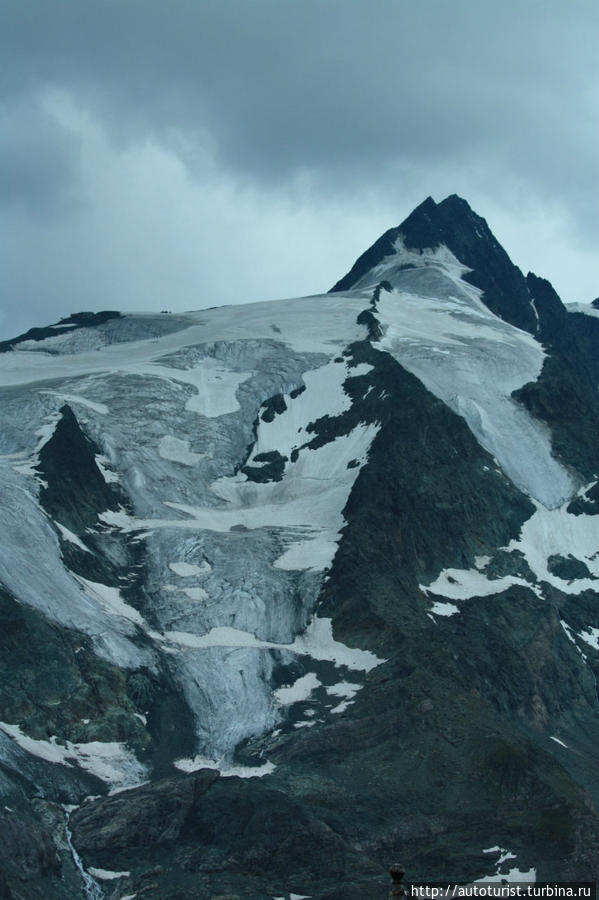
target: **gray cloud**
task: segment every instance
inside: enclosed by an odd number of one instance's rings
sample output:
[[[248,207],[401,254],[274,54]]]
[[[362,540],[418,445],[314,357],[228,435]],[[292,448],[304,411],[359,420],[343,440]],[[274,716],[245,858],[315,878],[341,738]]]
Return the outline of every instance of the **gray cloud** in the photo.
[[[599,64],[595,47],[599,10],[594,0],[578,0],[575,7],[553,0],[489,4],[466,0],[425,0],[417,4],[397,0],[305,0],[301,3],[273,0],[105,0],[101,3],[4,0],[0,13],[0,49],[4,61],[0,100],[0,160],[6,175],[1,187],[5,202],[55,219],[42,251],[38,233],[16,225],[7,213],[2,220],[17,256],[35,256],[35,266],[53,279],[51,292],[77,299],[90,269],[96,271],[92,302],[117,305],[107,294],[139,306],[175,284],[183,302],[201,305],[202,291],[226,299],[258,296],[256,254],[264,253],[264,295],[325,288],[340,275],[341,240],[352,255],[409,212],[426,194],[463,193],[493,227],[493,216],[520,241],[525,229],[559,240],[563,282],[584,265],[599,236],[594,200],[596,195]],[[251,261],[243,241],[230,241],[239,220],[267,241],[276,240],[277,256],[254,242]],[[34,276],[27,291],[14,273],[3,292],[37,314]],[[219,255],[217,239],[223,241],[220,266],[231,263],[226,291],[213,276],[202,248],[209,245],[212,265]],[[547,260],[555,269],[556,258],[532,238],[525,244],[537,268]],[[183,210],[196,241],[180,232],[175,209]],[[79,254],[60,265],[70,241],[80,247]],[[589,275],[578,279],[576,291],[588,291]],[[350,235],[335,216],[345,216],[355,229]]]
[[[588,91],[598,76],[595,41],[599,10],[596,4],[579,0],[575,15],[559,0],[537,3],[480,4],[467,0],[412,3],[380,0],[367,4],[358,0],[305,0],[301,4],[267,0],[179,1],[166,7],[162,0],[105,0],[100,4],[63,0],[58,4],[41,4],[36,0],[5,2],[4,57],[13,76],[30,85],[53,83],[78,92],[111,125],[115,138],[133,140],[146,131],[162,137],[175,127],[193,137],[209,129],[221,159],[240,172],[265,178],[285,177],[298,168],[366,170],[374,164],[413,157],[442,161],[465,152],[473,155],[490,146],[500,146],[513,163],[526,167],[527,157],[550,170],[560,163],[572,141],[591,136],[596,123],[590,119],[595,99]]]
[[[78,137],[60,125],[39,103],[26,96],[16,98],[0,106],[0,204],[14,207],[34,215],[55,214],[69,207],[79,193],[80,183],[79,158],[79,142]]]

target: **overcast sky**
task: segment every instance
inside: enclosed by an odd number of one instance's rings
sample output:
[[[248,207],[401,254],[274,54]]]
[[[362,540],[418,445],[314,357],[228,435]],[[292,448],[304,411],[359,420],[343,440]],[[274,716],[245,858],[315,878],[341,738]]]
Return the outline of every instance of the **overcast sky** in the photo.
[[[429,194],[439,201],[452,192],[467,198],[520,267],[550,279],[564,300],[590,301],[599,294],[599,4],[592,0],[210,0],[0,0],[0,338],[84,309],[176,310],[325,292],[384,230],[397,224]]]

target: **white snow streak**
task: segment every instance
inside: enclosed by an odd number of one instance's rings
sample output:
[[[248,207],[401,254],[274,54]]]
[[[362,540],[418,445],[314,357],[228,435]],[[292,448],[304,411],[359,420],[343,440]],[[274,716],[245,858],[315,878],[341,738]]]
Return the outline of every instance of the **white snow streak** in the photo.
[[[77,574],[72,575],[82,586],[86,594],[95,600],[110,614],[121,617],[143,628],[147,628],[145,621],[140,613],[135,608],[128,604],[122,599],[119,589],[99,583],[92,582]]]
[[[453,604],[437,601],[435,601],[430,611],[434,615],[448,617],[459,613],[459,608]]]
[[[92,877],[102,880],[112,880],[130,876],[130,871],[117,872],[94,867],[89,867],[87,870]]]
[[[314,673],[308,673],[298,679],[291,685],[287,686],[283,686],[274,691],[274,696],[278,703],[282,705],[290,705],[297,702],[302,702],[309,699],[313,690],[320,686],[320,681]]]
[[[428,595],[437,595],[454,600],[463,600],[478,597],[488,596],[503,592],[512,585],[521,585],[537,592],[536,586],[517,576],[505,576],[495,579],[490,579],[482,572],[476,569],[472,570],[463,570],[450,568],[442,571],[435,581],[428,586],[420,585],[420,589]],[[441,613],[437,608],[437,614],[445,615],[452,614],[451,612]],[[451,607],[453,604],[444,604]],[[431,612],[435,612],[434,608]]]
[[[57,522],[56,521],[56,526],[64,540],[65,540],[75,545],[80,549],[87,553],[92,553],[79,538],[79,537],[64,526]]]
[[[244,778],[263,777],[272,773],[276,767],[272,762],[268,761],[260,766],[253,767],[245,766],[227,765],[222,761],[218,761],[198,755],[193,758],[182,758],[174,762],[174,766],[180,770],[189,773],[197,771],[201,769],[211,769],[219,771],[221,777],[237,777]]]
[[[216,647],[264,649],[285,649],[297,654],[308,656],[314,659],[334,662],[336,665],[367,672],[385,661],[369,651],[348,647],[334,639],[332,633],[332,620],[315,616],[304,632],[296,637],[293,643],[285,644],[261,640],[253,634],[227,626],[214,627],[204,635],[175,631],[161,633],[155,632],[147,632],[154,640],[190,649],[204,649]]]
[[[599,628],[587,626],[587,630],[579,632],[579,637],[595,650],[599,650]]]

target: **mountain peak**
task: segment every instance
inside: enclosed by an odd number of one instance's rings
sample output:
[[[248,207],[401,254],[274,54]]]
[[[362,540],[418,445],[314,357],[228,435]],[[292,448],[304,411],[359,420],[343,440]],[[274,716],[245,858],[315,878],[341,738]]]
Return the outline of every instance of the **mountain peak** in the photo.
[[[368,275],[388,257],[397,257],[389,260],[389,269],[393,272],[415,264],[402,259],[402,250],[419,251],[423,256],[423,265],[430,261],[430,252],[442,246],[447,247],[462,265],[470,271],[462,275],[466,280],[483,291],[482,299],[489,309],[501,318],[520,328],[534,334],[539,328],[538,318],[523,274],[512,262],[491,231],[485,219],[473,211],[467,201],[453,193],[438,204],[429,196],[398,226],[387,231],[358,259],[348,274],[335,284],[331,292],[345,291],[368,284]],[[373,277],[379,281],[380,268]],[[392,281],[388,274],[383,276]]]

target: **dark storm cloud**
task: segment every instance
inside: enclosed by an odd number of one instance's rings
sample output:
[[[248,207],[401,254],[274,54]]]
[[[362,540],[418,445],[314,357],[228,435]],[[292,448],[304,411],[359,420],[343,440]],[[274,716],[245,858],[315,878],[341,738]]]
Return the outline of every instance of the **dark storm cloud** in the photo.
[[[17,208],[35,216],[54,215],[72,204],[79,188],[79,139],[63,127],[32,98],[23,96],[0,103],[0,206]]]
[[[585,169],[585,148],[596,123],[589,120],[585,91],[597,69],[595,42],[599,6],[584,1],[566,9],[564,2],[490,4],[464,0],[428,2],[325,0],[237,0],[183,0],[167,5],[161,0],[107,0],[103,2],[16,0],[4,4],[3,56],[7,63],[8,88],[54,84],[78,93],[111,124],[113,138],[127,142],[146,132],[167,141],[173,129],[201,142],[209,131],[220,160],[244,175],[269,181],[302,169],[372,177],[399,159],[442,164],[457,156],[492,151],[507,164],[537,177],[551,177],[565,162],[573,142],[577,140]],[[566,117],[568,126],[559,129],[559,116]]]

